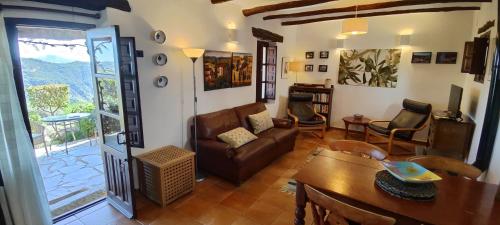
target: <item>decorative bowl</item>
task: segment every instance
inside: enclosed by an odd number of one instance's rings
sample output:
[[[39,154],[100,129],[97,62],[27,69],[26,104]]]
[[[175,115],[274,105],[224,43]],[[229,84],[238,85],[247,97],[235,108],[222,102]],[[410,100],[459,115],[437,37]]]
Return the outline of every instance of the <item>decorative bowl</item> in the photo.
[[[365,116],[361,114],[355,114],[353,115],[354,119],[359,120],[360,120]]]
[[[390,173],[395,177],[404,182],[413,183],[429,183],[441,180],[442,178],[418,164],[413,162],[399,161],[401,162],[382,162],[382,164],[386,169]]]

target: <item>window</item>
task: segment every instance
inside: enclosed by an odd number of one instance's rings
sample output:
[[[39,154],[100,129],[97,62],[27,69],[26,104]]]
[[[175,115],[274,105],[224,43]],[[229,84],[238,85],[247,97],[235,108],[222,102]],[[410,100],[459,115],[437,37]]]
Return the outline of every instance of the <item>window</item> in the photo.
[[[258,41],[257,46],[257,74],[256,97],[256,102],[266,102],[269,100],[274,100],[276,93],[276,72],[277,52],[277,48],[275,43],[271,42]]]

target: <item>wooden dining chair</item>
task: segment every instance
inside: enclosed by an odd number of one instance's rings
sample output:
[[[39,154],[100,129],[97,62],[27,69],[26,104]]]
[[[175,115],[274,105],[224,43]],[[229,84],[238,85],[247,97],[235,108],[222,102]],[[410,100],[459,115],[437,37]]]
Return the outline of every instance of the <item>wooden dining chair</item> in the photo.
[[[392,225],[396,223],[395,218],[388,217],[371,212],[352,206],[326,195],[319,191],[305,184],[305,190],[308,198],[311,204],[314,224],[317,225],[348,225],[349,221],[357,223],[361,225]]]
[[[407,161],[414,162],[419,164],[427,169],[434,171],[449,172],[475,180],[480,176],[482,172],[477,168],[471,165],[469,165],[459,160],[438,156],[416,156],[407,159]]]
[[[365,142],[350,140],[338,140],[330,143],[330,148],[335,151],[340,151],[344,153],[377,160],[382,161],[386,159],[389,154],[381,148],[377,146]]]

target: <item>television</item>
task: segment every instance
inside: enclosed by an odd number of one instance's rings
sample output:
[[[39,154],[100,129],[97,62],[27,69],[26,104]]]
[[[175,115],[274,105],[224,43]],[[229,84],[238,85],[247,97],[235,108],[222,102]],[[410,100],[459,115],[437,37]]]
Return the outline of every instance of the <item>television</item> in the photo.
[[[448,106],[448,116],[451,118],[458,119],[456,118],[461,118],[461,116],[460,107],[462,98],[463,88],[456,85],[451,85],[451,89],[450,94]]]

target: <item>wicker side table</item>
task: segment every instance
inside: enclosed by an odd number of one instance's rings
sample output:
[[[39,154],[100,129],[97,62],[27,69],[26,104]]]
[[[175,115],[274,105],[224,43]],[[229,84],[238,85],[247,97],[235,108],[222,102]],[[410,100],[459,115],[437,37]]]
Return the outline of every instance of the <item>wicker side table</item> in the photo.
[[[166,146],[141,155],[137,156],[137,162],[141,193],[151,200],[159,204],[163,207],[193,190],[195,185],[195,161],[193,152],[173,146]]]

